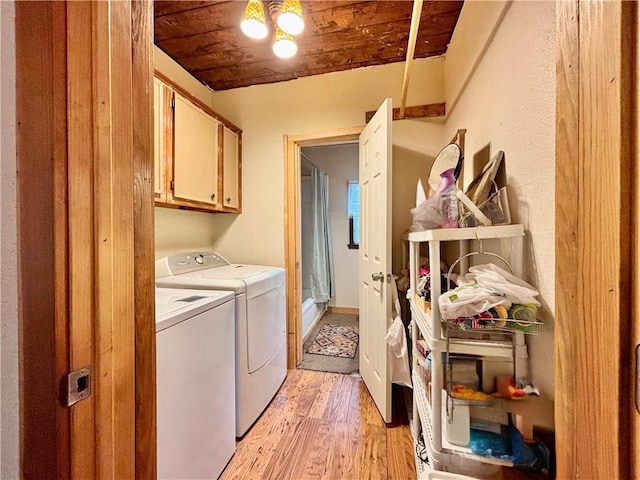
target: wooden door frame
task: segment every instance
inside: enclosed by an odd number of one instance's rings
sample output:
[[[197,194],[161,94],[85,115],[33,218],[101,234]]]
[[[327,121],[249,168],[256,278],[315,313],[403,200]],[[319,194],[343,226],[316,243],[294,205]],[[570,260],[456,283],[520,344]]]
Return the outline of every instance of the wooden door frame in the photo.
[[[24,478],[155,478],[155,353],[152,125],[152,3],[145,0],[98,2],[20,2],[16,4],[16,64],[18,265],[20,344],[21,473]],[[61,390],[68,371],[92,366],[91,396],[68,408],[61,403]]]
[[[293,135],[284,135],[283,140],[285,164],[285,203],[284,207],[285,227],[285,260],[287,307],[287,361],[289,369],[295,369],[301,362],[303,357],[302,348],[301,280],[301,256],[300,177],[300,148],[305,147],[324,146],[352,142],[358,139],[364,127],[360,126]]]
[[[632,415],[638,425],[637,413],[630,400],[632,392],[631,343],[633,327],[638,328],[638,221],[637,198],[631,188],[638,183],[637,110],[638,105],[637,64],[637,6],[635,2],[570,0],[557,2],[557,35],[556,192],[555,398],[557,478],[631,478],[631,457],[637,457],[639,446],[631,447]]]
[[[627,368],[631,359],[629,325],[624,319],[631,306],[634,320],[638,315],[638,284],[633,279],[634,302],[624,282],[633,280],[622,258],[633,258],[635,271],[640,263],[638,256],[638,172],[632,158],[637,158],[637,135],[625,144],[622,133],[637,126],[637,83],[628,89],[616,88],[611,105],[616,113],[613,126],[602,125],[606,117],[586,119],[581,115],[584,98],[579,92],[588,85],[577,69],[585,58],[577,41],[589,38],[592,44],[620,49],[612,58],[620,64],[621,46],[599,32],[580,32],[579,17],[583,3],[558,1],[558,88],[556,180],[556,418],[558,478],[595,476],[606,466],[606,476],[624,478],[630,473],[623,459],[628,457],[629,422],[621,421],[629,415],[631,391]],[[66,109],[66,89],[59,75],[64,59],[59,48],[66,47],[66,31],[61,31],[56,20],[62,14],[59,2],[39,2],[38,38],[48,43],[39,53],[44,62],[33,68],[38,56],[17,59],[16,69],[29,68],[34,98],[45,98],[46,104],[30,103],[30,98],[17,98],[17,115],[33,129],[30,136],[17,139],[20,166],[19,189],[29,171],[42,187],[38,192],[39,209],[27,190],[18,191],[19,215],[26,215],[19,228],[21,255],[20,280],[22,463],[25,476],[25,457],[39,455],[56,477],[69,478],[69,411],[55,406],[57,381],[71,359],[62,353],[68,334],[66,326],[51,320],[68,314],[66,280],[68,259],[57,239],[66,240],[66,224],[46,219],[66,215],[65,191],[58,189],[66,174],[66,148],[60,148],[60,138],[66,140],[66,114],[61,116],[61,108]],[[288,304],[289,366],[294,368],[301,356],[299,259],[299,152],[299,148],[355,139],[363,127],[284,137],[286,201],[285,206],[285,239]],[[142,191],[135,190],[133,202],[141,208],[134,215],[136,289],[136,379],[148,382],[154,375],[152,316],[152,263],[144,245],[153,244],[152,194],[152,187],[145,159],[145,138],[134,149],[136,182],[141,181]],[[136,470],[140,459],[154,469],[154,392],[151,384],[136,387],[136,438],[144,433],[149,450],[142,452],[136,440]],[[637,13],[629,16],[615,14],[624,8],[637,8],[633,3],[602,2],[600,10],[615,13],[604,20],[625,32],[637,28]],[[613,153],[608,142],[602,142],[603,152],[586,149],[585,135],[601,128],[612,133]],[[587,276],[601,251],[607,250],[614,261],[595,265],[610,281]],[[132,51],[150,51],[150,35],[142,33]],[[29,409],[39,397],[50,406],[40,410],[41,417],[30,417]],[[611,416],[590,415],[590,403],[610,407]],[[134,2],[133,11],[142,5],[147,23],[151,18],[146,2]],[[606,186],[585,196],[586,185],[599,185],[603,178]],[[55,159],[52,169],[42,169],[41,158]],[[139,425],[142,401],[148,416],[145,426]],[[605,86],[616,81],[601,75],[593,80]],[[55,431],[54,438],[37,438],[36,432]],[[624,104],[623,92],[635,92],[636,98]],[[628,225],[633,225],[633,249],[628,238]],[[633,179],[620,174],[633,167]],[[137,133],[146,136],[151,130],[143,126]],[[609,168],[604,177],[599,174],[605,165]],[[617,442],[608,442],[610,435],[621,439]],[[601,297],[602,305],[589,301]],[[139,478],[154,478],[149,472]],[[27,254],[37,250],[38,258]],[[628,68],[638,68],[635,61]]]

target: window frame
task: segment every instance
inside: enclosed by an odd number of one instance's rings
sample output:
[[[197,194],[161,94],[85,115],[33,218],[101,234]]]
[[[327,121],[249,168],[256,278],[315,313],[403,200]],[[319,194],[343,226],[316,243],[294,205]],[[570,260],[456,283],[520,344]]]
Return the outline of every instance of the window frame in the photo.
[[[358,208],[359,206],[359,198],[360,194],[359,183],[358,181],[348,181],[347,188],[347,213],[349,224],[349,238],[348,249],[359,249],[359,240],[357,243],[354,241],[355,223],[355,218],[350,209],[350,198],[351,186],[353,185],[357,187],[358,201]],[[359,211],[358,213],[358,220],[359,218]],[[359,225],[358,228],[359,231]]]

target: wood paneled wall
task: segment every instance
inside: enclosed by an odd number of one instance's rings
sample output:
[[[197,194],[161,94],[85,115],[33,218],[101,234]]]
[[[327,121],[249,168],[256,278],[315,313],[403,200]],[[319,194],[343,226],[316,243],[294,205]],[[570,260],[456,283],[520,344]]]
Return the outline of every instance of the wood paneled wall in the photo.
[[[100,2],[82,1],[58,2],[18,2],[16,7],[18,179],[19,257],[22,382],[22,467],[25,478],[155,478],[155,332],[153,279],[152,106],[151,93],[152,3],[112,0]],[[92,367],[91,396],[68,408],[61,405],[61,387],[67,372],[85,367]]]
[[[66,8],[62,2],[16,2],[16,43],[17,181],[18,263],[20,342],[21,467],[23,478],[70,478],[70,412],[58,402],[58,381],[69,369],[67,319],[68,313],[67,278],[68,274],[67,235],[67,198],[66,187],[67,165],[66,132]]]
[[[575,1],[557,2],[558,40],[557,58],[556,179],[556,252],[555,411],[558,478],[630,478],[630,438],[629,411],[631,392],[629,379],[631,318],[631,244],[630,239],[632,163],[637,162],[637,152],[633,144],[633,96],[637,86],[634,71],[635,55],[631,55],[630,44],[638,20],[633,2]]]

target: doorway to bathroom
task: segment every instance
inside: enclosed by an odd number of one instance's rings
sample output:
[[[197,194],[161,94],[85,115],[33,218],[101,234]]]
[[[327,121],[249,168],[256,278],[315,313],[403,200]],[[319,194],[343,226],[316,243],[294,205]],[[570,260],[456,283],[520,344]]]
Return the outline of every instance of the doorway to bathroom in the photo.
[[[357,143],[364,126],[348,127],[296,135],[284,135],[283,141],[285,152],[285,267],[287,274],[287,336],[288,368],[295,369],[302,363],[303,355],[302,300],[302,271],[301,210],[301,170],[302,158],[301,153],[303,148]]]
[[[358,263],[359,223],[358,142],[304,147],[300,149],[300,188],[301,290],[301,311],[302,361],[299,367],[304,369],[349,374],[358,373],[358,346],[359,340],[358,309]]]

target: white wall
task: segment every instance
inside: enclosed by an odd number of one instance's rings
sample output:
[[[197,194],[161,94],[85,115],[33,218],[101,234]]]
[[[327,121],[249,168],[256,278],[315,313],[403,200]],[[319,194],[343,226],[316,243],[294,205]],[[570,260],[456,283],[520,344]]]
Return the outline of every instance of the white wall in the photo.
[[[359,303],[358,294],[358,250],[348,248],[349,238],[349,221],[347,213],[347,185],[349,181],[358,181],[358,161],[359,149],[358,144],[344,144],[328,146],[303,148],[303,152],[308,159],[324,171],[329,176],[329,209],[336,284],[334,297],[330,299],[329,306],[358,308]]]
[[[466,147],[465,184],[471,181],[473,154],[489,145],[492,155],[500,149],[505,152],[509,197],[513,222],[523,224],[526,231],[524,278],[539,289],[542,305],[538,316],[545,322],[544,333],[538,337],[529,338],[532,379],[540,389],[543,397],[548,400],[553,399],[553,324],[555,277],[554,242],[555,234],[555,47],[555,3],[547,1],[515,1],[506,9],[502,21],[494,31],[495,35],[462,90],[455,107],[449,114],[445,126],[447,136],[453,136],[457,128],[467,128]],[[535,420],[538,425],[553,429],[553,410],[541,411]],[[461,17],[460,22],[473,32],[475,18]],[[460,83],[460,79],[445,77],[446,85]],[[456,30],[452,44],[460,32]],[[450,61],[449,53],[445,62]]]
[[[444,140],[444,128],[440,123],[415,120],[393,121],[392,129],[393,145],[392,193],[391,198],[393,211],[392,220],[392,272],[400,274],[402,270],[407,268],[407,257],[403,257],[403,252],[408,255],[408,245],[401,239],[413,222],[410,210],[415,207],[416,191],[418,179],[422,179],[422,184],[427,188],[427,181],[432,163],[436,155],[449,139]]]
[[[202,212],[181,210],[161,207],[155,207],[155,259],[178,253],[196,251],[210,251],[216,237],[212,214]]]
[[[284,266],[284,168],[283,135],[315,132],[364,124],[364,112],[376,109],[390,95],[399,106],[404,65],[399,63],[303,78],[276,84],[255,86],[214,93],[198,82],[176,63],[156,47],[154,51],[154,67],[210,106],[215,111],[243,129],[242,185],[243,197],[243,211],[242,215],[202,213],[156,207],[156,257],[192,249],[194,245],[209,245],[236,262]],[[443,79],[443,57],[414,61],[407,105],[417,105],[442,102],[444,98]],[[434,155],[441,146],[442,125],[432,121],[403,120],[394,123],[394,145],[397,138],[402,147],[415,153]],[[408,225],[405,218],[398,228],[403,231]],[[175,222],[181,222],[184,228],[174,228]]]
[[[240,262],[284,265],[284,171],[283,135],[307,133],[364,124],[364,112],[377,109],[385,97],[392,97],[397,105],[400,99],[403,71],[402,63],[302,78],[292,81],[212,93],[212,105],[215,110],[243,129],[243,213],[236,218],[231,229],[230,222],[216,219],[216,229],[220,235],[215,244],[217,249]],[[413,66],[412,83],[409,92],[408,105],[435,103],[443,101],[442,71],[443,59],[418,60]],[[255,238],[255,231],[260,232],[260,241],[251,243],[251,248],[246,248],[248,238]]]
[[[19,479],[19,433],[18,334],[17,288],[16,171],[16,147],[15,138],[16,132],[15,113],[15,46],[14,1],[2,1],[0,5],[0,119],[2,126],[0,137],[0,210],[2,214],[0,224],[0,293],[1,297],[0,312],[0,479]]]

